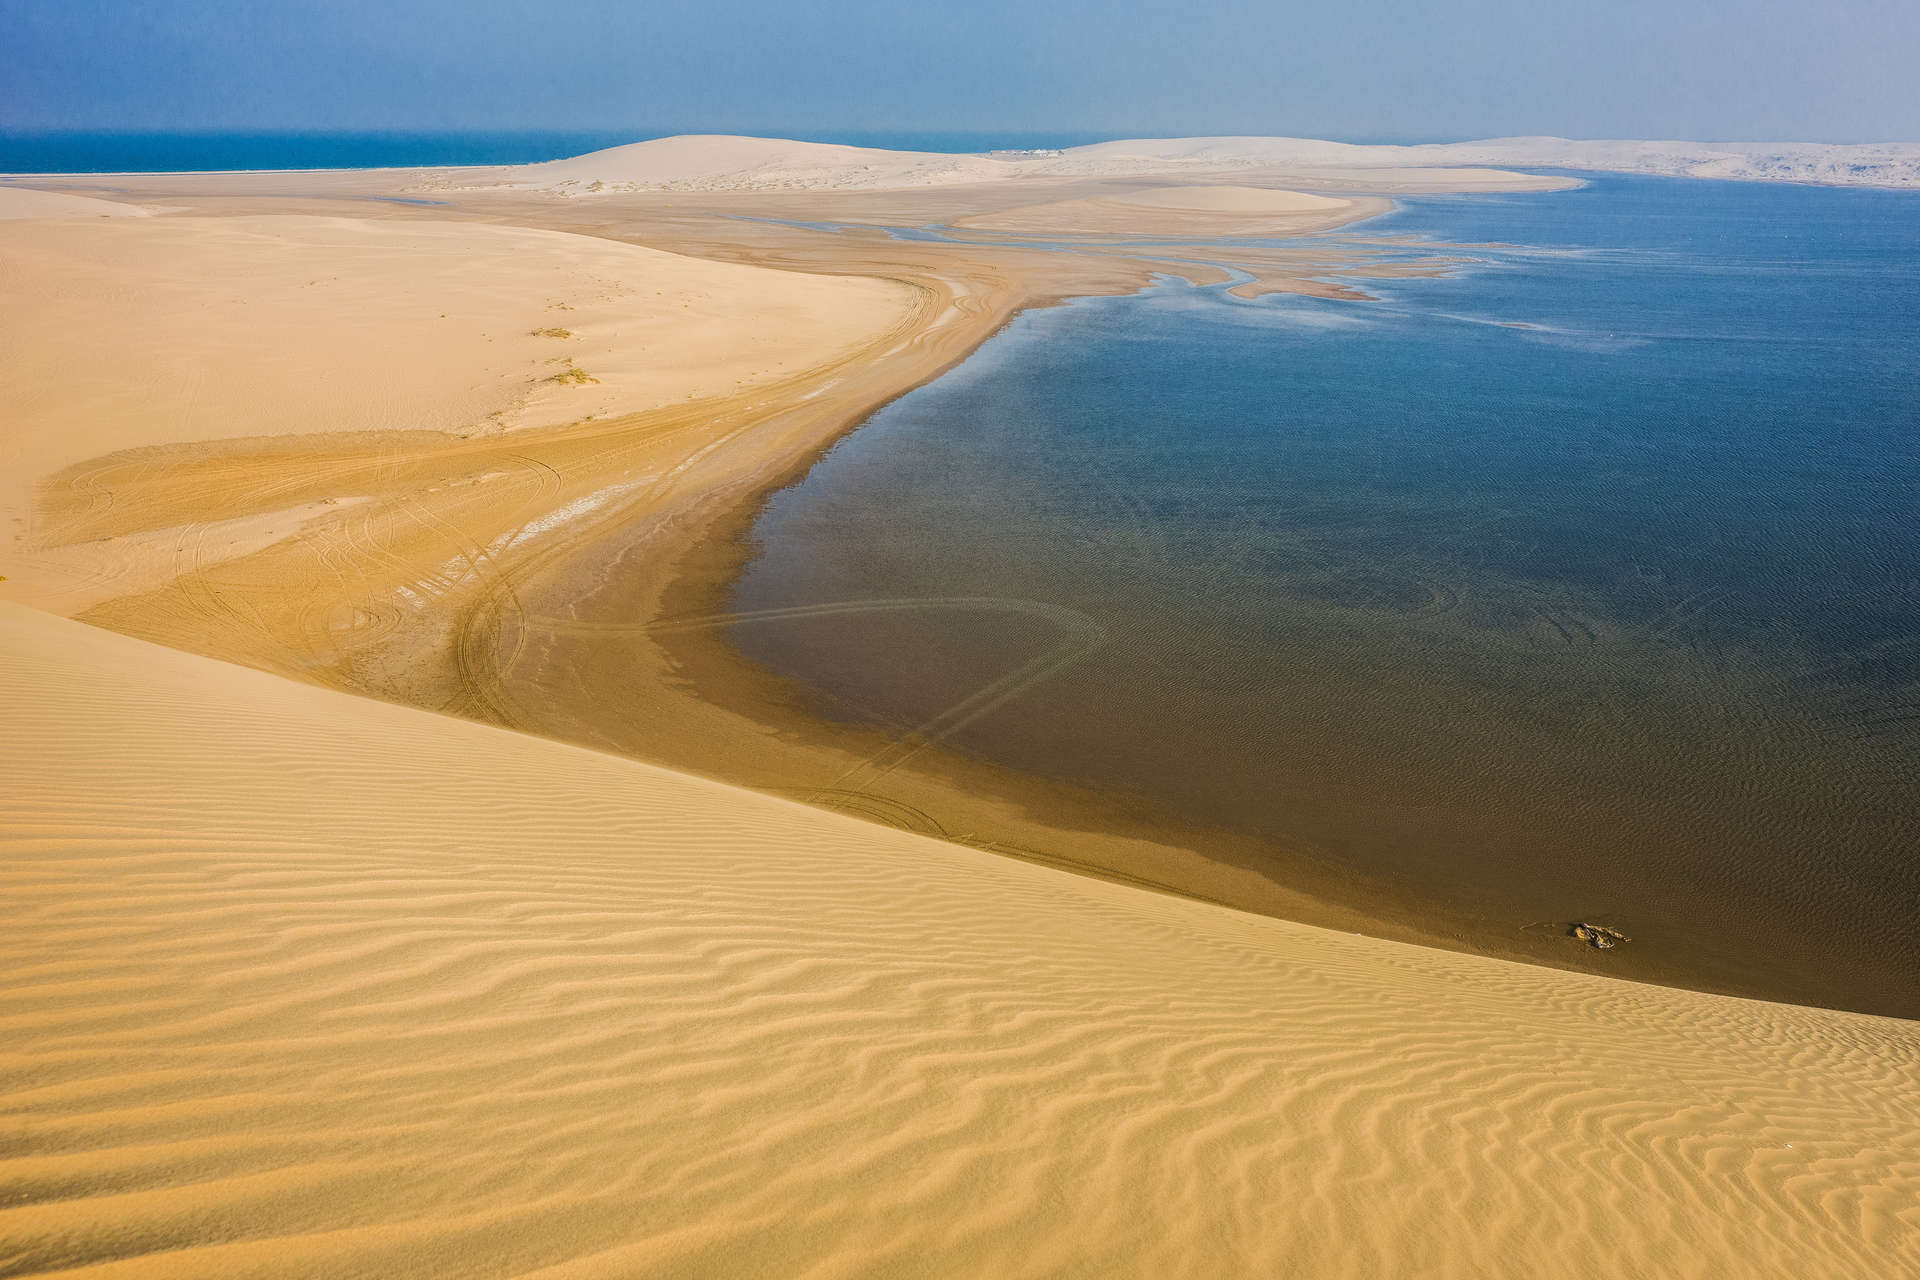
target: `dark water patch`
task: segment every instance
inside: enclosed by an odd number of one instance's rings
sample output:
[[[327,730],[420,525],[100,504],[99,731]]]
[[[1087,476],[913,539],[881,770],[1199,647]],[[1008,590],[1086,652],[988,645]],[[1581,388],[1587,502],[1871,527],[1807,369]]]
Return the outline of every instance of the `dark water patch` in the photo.
[[[247,170],[302,170],[489,165],[531,163],[562,158],[655,136],[624,131],[477,131],[455,132],[389,131],[56,131],[52,132],[0,132],[0,173],[91,173],[208,172]]]
[[[656,129],[574,129],[570,130],[459,130],[437,131],[373,130],[299,131],[191,130],[0,131],[0,173],[121,173],[501,165],[543,162],[686,132]],[[803,132],[799,140],[910,150],[962,153],[1076,146],[1106,139],[1096,134],[867,131]],[[791,131],[746,129],[738,131],[765,137],[791,137]]]
[[[1105,636],[945,733],[942,745],[1039,779],[1100,789],[1200,849],[1270,847],[1260,871],[1382,912],[1409,912],[1466,946],[1528,956],[1587,921],[1632,941],[1567,953],[1606,972],[1915,1016],[1920,1008],[1920,557],[1920,198],[1901,193],[1603,178],[1576,192],[1414,200],[1367,231],[1494,247],[1450,279],[1366,281],[1381,303],[1235,299],[1178,285],[1026,315],[960,370],[885,409],[767,509],[737,605],[758,610],[870,598],[997,598],[1086,619]],[[741,651],[812,688],[823,715],[907,732],[1045,653],[1048,622],[929,611],[734,630]]]

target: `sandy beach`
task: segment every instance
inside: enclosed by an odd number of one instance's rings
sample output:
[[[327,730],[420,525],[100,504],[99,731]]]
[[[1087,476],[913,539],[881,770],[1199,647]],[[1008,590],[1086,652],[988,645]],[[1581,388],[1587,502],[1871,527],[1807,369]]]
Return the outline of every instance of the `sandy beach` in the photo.
[[[1421,930],[1060,806],[1038,818],[1009,780],[916,740],[815,735],[804,709],[724,643],[715,625],[759,505],[877,407],[949,369],[1024,309],[1143,288],[1158,276],[1359,299],[1356,278],[1444,272],[1447,258],[1295,237],[1357,223],[1408,190],[1551,190],[1567,180],[1383,161],[1371,168],[1204,146],[1009,172],[1006,162],[740,139],[678,139],[521,169],[78,177],[1,182],[0,680],[7,685],[7,934],[0,1265],[14,1275],[1533,1275],[1580,1258],[1584,1274],[1862,1276],[1920,1267],[1920,1040],[1908,1022],[1682,991],[1420,947]],[[1070,254],[1022,241],[1080,237]]]

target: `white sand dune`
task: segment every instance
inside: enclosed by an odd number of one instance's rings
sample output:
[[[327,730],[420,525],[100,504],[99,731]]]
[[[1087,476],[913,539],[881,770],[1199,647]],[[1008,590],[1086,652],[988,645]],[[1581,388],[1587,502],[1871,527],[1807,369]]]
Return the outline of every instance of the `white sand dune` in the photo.
[[[1345,144],[1307,139],[1256,137],[1211,137],[1205,138],[1124,140],[1075,148],[1045,163],[1055,173],[1088,175],[1143,174],[1170,168],[1217,172],[1239,169],[1370,170],[1383,182],[1389,169],[1468,168],[1487,165],[1613,171],[1685,176],[1904,187],[1920,186],[1920,144],[1710,143],[1673,141],[1575,140],[1553,137],[1522,137],[1411,146]]]
[[[1660,989],[1330,933],[1009,861],[584,750],[311,688],[0,604],[6,929],[0,932],[0,1271],[75,1277],[440,1277],[1038,1276],[1889,1277],[1920,1272],[1920,1027],[1908,1023]]]
[[[1011,163],[982,156],[902,151],[727,135],[684,135],[630,144],[557,161],[498,169],[460,178],[460,184],[524,186],[578,196],[637,190],[757,191],[901,188],[994,180],[1015,172]]]
[[[1486,167],[1559,168],[1687,176],[1901,187],[1920,186],[1920,144],[1715,143],[1581,140],[1535,137],[1418,145],[1359,145],[1295,138],[1231,137],[1120,140],[1051,152],[968,155],[896,151],[726,135],[687,135],[638,143],[553,162],[456,173],[426,181],[422,189],[517,188],[577,197],[639,191],[857,191],[968,184],[1027,178],[1134,178],[1179,181],[1253,171],[1291,175],[1302,183],[1391,194],[1400,192],[1544,189],[1565,181]]]
[[[1547,137],[1503,139],[1445,147],[1448,161],[1604,170],[1710,178],[1909,188],[1920,187],[1920,143],[1840,144],[1792,143],[1725,143],[1610,141],[1581,141]]]
[[[147,217],[151,210],[127,203],[54,191],[45,191],[0,183],[0,221],[58,218],[97,217]]]

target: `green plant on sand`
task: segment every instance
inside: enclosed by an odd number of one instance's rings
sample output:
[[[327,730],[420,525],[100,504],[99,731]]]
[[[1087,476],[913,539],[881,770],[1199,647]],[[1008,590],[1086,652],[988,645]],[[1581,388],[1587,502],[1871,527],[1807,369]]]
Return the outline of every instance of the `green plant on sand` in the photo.
[[[547,380],[568,385],[581,385],[599,382],[599,380],[578,367],[569,358],[566,369],[551,376]]]

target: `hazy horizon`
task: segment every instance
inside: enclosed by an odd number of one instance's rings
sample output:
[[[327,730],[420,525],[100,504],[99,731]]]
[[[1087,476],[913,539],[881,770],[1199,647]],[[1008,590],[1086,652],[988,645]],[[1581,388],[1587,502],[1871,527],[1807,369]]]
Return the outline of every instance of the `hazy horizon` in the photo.
[[[723,0],[698,12],[594,0],[538,8],[512,0],[320,1],[292,15],[230,0],[192,0],[136,14],[102,0],[0,0],[0,40],[10,52],[8,76],[0,78],[0,132],[602,133],[746,133],[775,136],[956,134],[1125,138],[1248,134],[1418,142],[1540,135],[1716,141],[1920,141],[1920,7],[1879,0],[1760,0],[1735,20],[1711,0],[1625,0],[1603,12],[1545,10],[1521,0],[1463,0],[1438,11],[1390,0],[1364,0],[1337,10],[1228,1],[1173,15],[1138,0],[1034,6],[989,0],[962,11],[929,11],[858,0],[807,13],[757,0]]]

